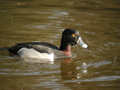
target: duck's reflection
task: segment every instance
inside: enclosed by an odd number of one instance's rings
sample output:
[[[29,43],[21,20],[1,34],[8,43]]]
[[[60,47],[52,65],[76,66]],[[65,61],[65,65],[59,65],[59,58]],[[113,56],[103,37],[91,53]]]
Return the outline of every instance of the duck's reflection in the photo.
[[[64,60],[61,62],[61,73],[62,79],[67,80],[72,79],[76,79],[77,72],[76,67],[76,65],[74,64],[72,59],[70,58],[68,58]]]
[[[83,79],[85,75],[86,76],[88,72],[87,68],[87,64],[85,62],[79,63],[79,64],[70,58],[66,58],[68,59],[64,59],[61,63],[61,76],[63,80],[71,80],[80,79],[82,77]]]
[[[88,77],[87,63],[86,65],[85,61],[83,64],[83,62],[79,63],[81,62],[77,63],[79,62],[73,60],[71,58],[67,59],[66,59],[61,62],[61,77],[62,81],[66,82],[64,84],[65,86],[75,90],[82,90],[83,86],[83,83],[85,87],[85,83],[83,82],[82,81]]]

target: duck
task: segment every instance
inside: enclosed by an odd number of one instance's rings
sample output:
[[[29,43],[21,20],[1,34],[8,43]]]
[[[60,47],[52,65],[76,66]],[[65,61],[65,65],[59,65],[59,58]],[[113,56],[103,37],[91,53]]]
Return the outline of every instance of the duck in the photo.
[[[60,47],[57,47],[57,46],[47,42],[37,42],[39,41],[33,42],[26,42],[18,43],[8,48],[9,53],[13,55],[18,56],[21,58],[26,59],[24,58],[35,59],[39,59],[44,60],[53,61],[58,58],[65,58],[72,57],[71,47],[77,45],[79,45],[83,47],[83,48],[87,48],[89,46],[85,43],[84,43],[78,31],[77,30],[66,28],[68,29],[64,29],[64,31],[62,33],[61,42]]]

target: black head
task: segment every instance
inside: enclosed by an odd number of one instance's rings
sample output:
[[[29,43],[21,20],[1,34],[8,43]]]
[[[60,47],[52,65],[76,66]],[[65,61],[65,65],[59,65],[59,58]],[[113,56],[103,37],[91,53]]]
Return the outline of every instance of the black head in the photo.
[[[60,47],[61,50],[65,50],[68,45],[69,45],[73,46],[77,44],[83,47],[83,48],[87,48],[89,46],[87,44],[83,42],[82,38],[80,37],[79,32],[73,29],[65,29],[62,34],[61,46]]]
[[[72,46],[77,44],[79,37],[79,32],[73,29],[65,29],[62,34],[62,42],[68,44],[72,45]]]

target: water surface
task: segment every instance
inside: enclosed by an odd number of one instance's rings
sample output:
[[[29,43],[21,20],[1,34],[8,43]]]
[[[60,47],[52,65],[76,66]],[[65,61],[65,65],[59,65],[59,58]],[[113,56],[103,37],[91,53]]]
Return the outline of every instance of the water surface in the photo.
[[[120,1],[118,0],[76,0],[72,1],[72,0],[42,0],[6,0],[4,1],[0,1],[0,47],[6,47],[14,45],[15,43],[33,41],[45,41],[59,46],[62,32],[65,28],[70,28],[77,29],[80,33],[84,41],[89,45],[89,49],[83,49],[80,47],[73,47],[73,53],[77,57],[70,59],[62,59],[58,61],[54,62],[54,64],[47,63],[28,63],[21,60],[15,58],[9,57],[8,52],[4,51],[0,51],[0,89],[3,90],[38,90],[89,90],[119,90],[120,86],[120,53],[120,10]]]

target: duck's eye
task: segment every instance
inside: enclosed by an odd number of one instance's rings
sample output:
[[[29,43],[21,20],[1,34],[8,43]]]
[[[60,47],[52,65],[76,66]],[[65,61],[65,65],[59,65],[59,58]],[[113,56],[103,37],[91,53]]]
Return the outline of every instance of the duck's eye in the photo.
[[[74,34],[72,34],[72,37],[76,37],[76,35]]]

